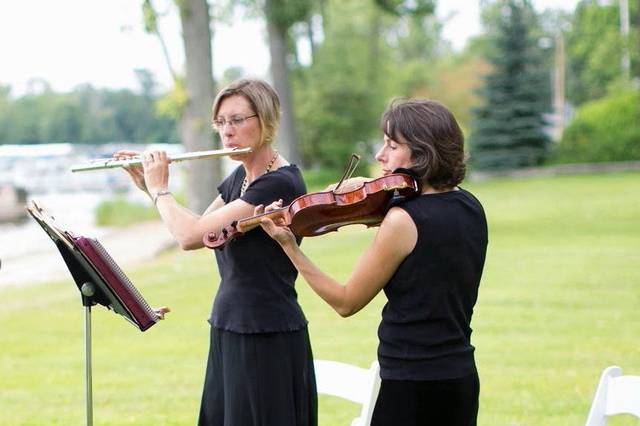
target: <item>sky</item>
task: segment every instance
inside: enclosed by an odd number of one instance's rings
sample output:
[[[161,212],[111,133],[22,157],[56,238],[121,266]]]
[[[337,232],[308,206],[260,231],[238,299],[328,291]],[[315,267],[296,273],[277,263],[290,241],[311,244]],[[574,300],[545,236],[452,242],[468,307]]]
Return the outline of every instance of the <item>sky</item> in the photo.
[[[134,68],[151,69],[162,90],[171,86],[170,74],[157,39],[145,33],[142,27],[140,0],[0,0],[0,84],[12,86],[12,96],[20,96],[28,90],[30,81],[42,79],[48,82],[53,90],[65,92],[79,85],[89,83],[98,88],[137,88]],[[224,70],[233,66],[243,67],[251,76],[268,78],[269,54],[265,44],[266,32],[262,21],[237,18],[226,24],[216,23],[213,46],[215,77],[219,78]],[[478,0],[439,0],[436,14],[447,19],[442,35],[457,49],[462,48],[468,37],[481,33]],[[155,0],[161,12],[168,12],[161,20],[161,29],[167,40],[174,68],[180,69],[182,64],[182,51],[178,19],[172,11],[169,0]],[[536,9],[552,8],[573,9],[578,0],[532,0]]]

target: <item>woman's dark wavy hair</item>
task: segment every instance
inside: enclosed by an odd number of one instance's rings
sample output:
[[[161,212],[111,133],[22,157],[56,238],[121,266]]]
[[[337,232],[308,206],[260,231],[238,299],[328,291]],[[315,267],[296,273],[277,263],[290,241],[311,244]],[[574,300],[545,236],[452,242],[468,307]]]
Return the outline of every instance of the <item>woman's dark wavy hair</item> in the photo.
[[[423,99],[415,99],[401,98],[393,101],[383,115],[380,123],[381,129],[388,137],[399,143],[405,143],[410,147],[412,164],[411,169],[417,176],[423,182],[438,190],[454,187],[463,181],[466,171],[464,148],[464,136],[453,114],[443,105],[435,101]]]

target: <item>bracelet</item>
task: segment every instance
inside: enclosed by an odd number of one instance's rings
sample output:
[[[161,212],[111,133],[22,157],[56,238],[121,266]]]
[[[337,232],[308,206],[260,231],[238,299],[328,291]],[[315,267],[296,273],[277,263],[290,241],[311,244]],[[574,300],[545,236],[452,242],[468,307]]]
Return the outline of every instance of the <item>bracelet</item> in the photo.
[[[153,196],[152,201],[153,199],[153,204],[156,205],[157,203],[158,198],[163,195],[167,195],[171,194],[171,191],[164,189],[165,190],[160,190]]]

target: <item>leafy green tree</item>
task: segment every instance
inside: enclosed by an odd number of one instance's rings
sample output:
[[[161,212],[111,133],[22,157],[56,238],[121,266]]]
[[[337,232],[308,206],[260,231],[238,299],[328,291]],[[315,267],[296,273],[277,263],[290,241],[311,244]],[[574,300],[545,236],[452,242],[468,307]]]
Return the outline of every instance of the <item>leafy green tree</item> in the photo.
[[[22,143],[27,144],[44,142],[41,132],[41,126],[43,114],[42,103],[38,103],[38,95],[26,95],[12,102],[7,112],[7,120],[9,124],[5,137],[4,143]]]
[[[397,93],[437,100],[446,105],[454,114],[465,135],[469,133],[472,120],[472,110],[480,105],[482,101],[476,90],[484,83],[480,77],[490,71],[490,66],[484,58],[463,51],[461,54],[449,54],[431,63],[428,73],[423,67],[416,71],[407,67],[405,71],[407,78],[401,81],[411,82],[419,79],[427,81],[417,83],[412,90],[401,91]]]
[[[7,85],[0,85],[0,143],[8,138],[6,136],[10,125],[10,121],[8,119],[8,115],[10,104],[10,99],[11,87]]]
[[[411,96],[416,95],[432,84],[434,80],[433,68],[446,48],[441,38],[442,24],[431,15],[426,15],[417,12],[413,14],[399,15],[384,28],[386,35],[384,49],[390,50],[388,57],[383,57],[384,60],[390,60],[393,66],[379,61],[375,66],[384,70],[384,73],[390,77],[390,94],[398,96]]]
[[[75,97],[71,95],[50,95],[46,106],[49,109],[43,115],[40,121],[42,142],[46,141],[65,142],[75,142],[82,141],[83,135],[83,128],[85,125],[84,114],[79,103]]]
[[[148,143],[177,141],[175,120],[158,114],[153,107],[158,97],[135,93],[129,90],[96,90],[87,84],[69,93],[57,93],[50,91],[26,95],[15,100],[0,95],[0,143],[35,143],[62,142],[95,144],[118,141]]]
[[[474,110],[475,119],[470,140],[471,154],[471,164],[478,169],[494,169],[515,168],[540,164],[546,156],[549,139],[543,131],[544,124],[543,114],[548,108],[544,94],[549,85],[547,74],[540,69],[540,52],[535,41],[530,35],[531,27],[535,14],[528,0],[500,0],[501,13],[496,32],[492,54],[488,59],[494,69],[485,78],[485,85],[479,90],[484,104]]]
[[[374,0],[376,5],[387,12],[400,16],[406,15],[419,16],[423,16],[433,14],[435,7],[435,2],[432,0]]]
[[[362,159],[370,159],[373,146],[379,139],[378,123],[380,114],[391,97],[415,95],[429,81],[430,71],[438,53],[439,25],[427,15],[433,11],[433,1],[375,1],[367,2],[347,0],[326,2],[316,18],[322,21],[322,40],[315,45],[312,64],[296,67],[294,74],[296,117],[300,125],[300,144],[305,164],[329,168],[335,176],[341,172],[350,154],[355,151],[364,154]]]
[[[293,78],[296,109],[296,119],[300,124],[300,145],[305,164],[331,169],[334,175],[339,175],[351,153],[355,151],[365,151],[371,137],[377,133],[377,121],[386,100],[384,87],[376,80],[371,79],[384,74],[384,68],[374,75],[370,71],[371,67],[380,63],[385,65],[388,51],[384,49],[379,50],[379,57],[372,59],[372,54],[378,50],[372,48],[372,23],[376,23],[378,32],[396,18],[387,17],[372,3],[368,4],[353,0],[339,2],[328,2],[324,11],[324,35],[322,43],[318,44],[312,65],[295,69]]]
[[[583,0],[577,6],[566,39],[568,62],[568,80],[567,95],[569,100],[577,106],[584,102],[602,97],[607,93],[608,87],[622,77],[621,67],[622,41],[619,30],[619,10],[616,2],[608,4],[592,0]]]

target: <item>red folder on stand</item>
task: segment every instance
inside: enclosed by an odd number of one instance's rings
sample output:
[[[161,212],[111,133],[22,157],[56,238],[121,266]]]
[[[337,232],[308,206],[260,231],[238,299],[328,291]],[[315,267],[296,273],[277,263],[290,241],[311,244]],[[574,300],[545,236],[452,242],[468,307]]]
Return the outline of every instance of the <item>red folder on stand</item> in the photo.
[[[119,314],[143,331],[154,325],[161,317],[151,308],[125,274],[97,239],[74,235],[70,232],[62,229],[56,224],[54,218],[44,213],[43,209],[34,202],[27,208],[30,214],[49,236],[58,248],[82,295],[84,306],[100,304]],[[82,286],[88,283],[92,284],[90,294]]]

